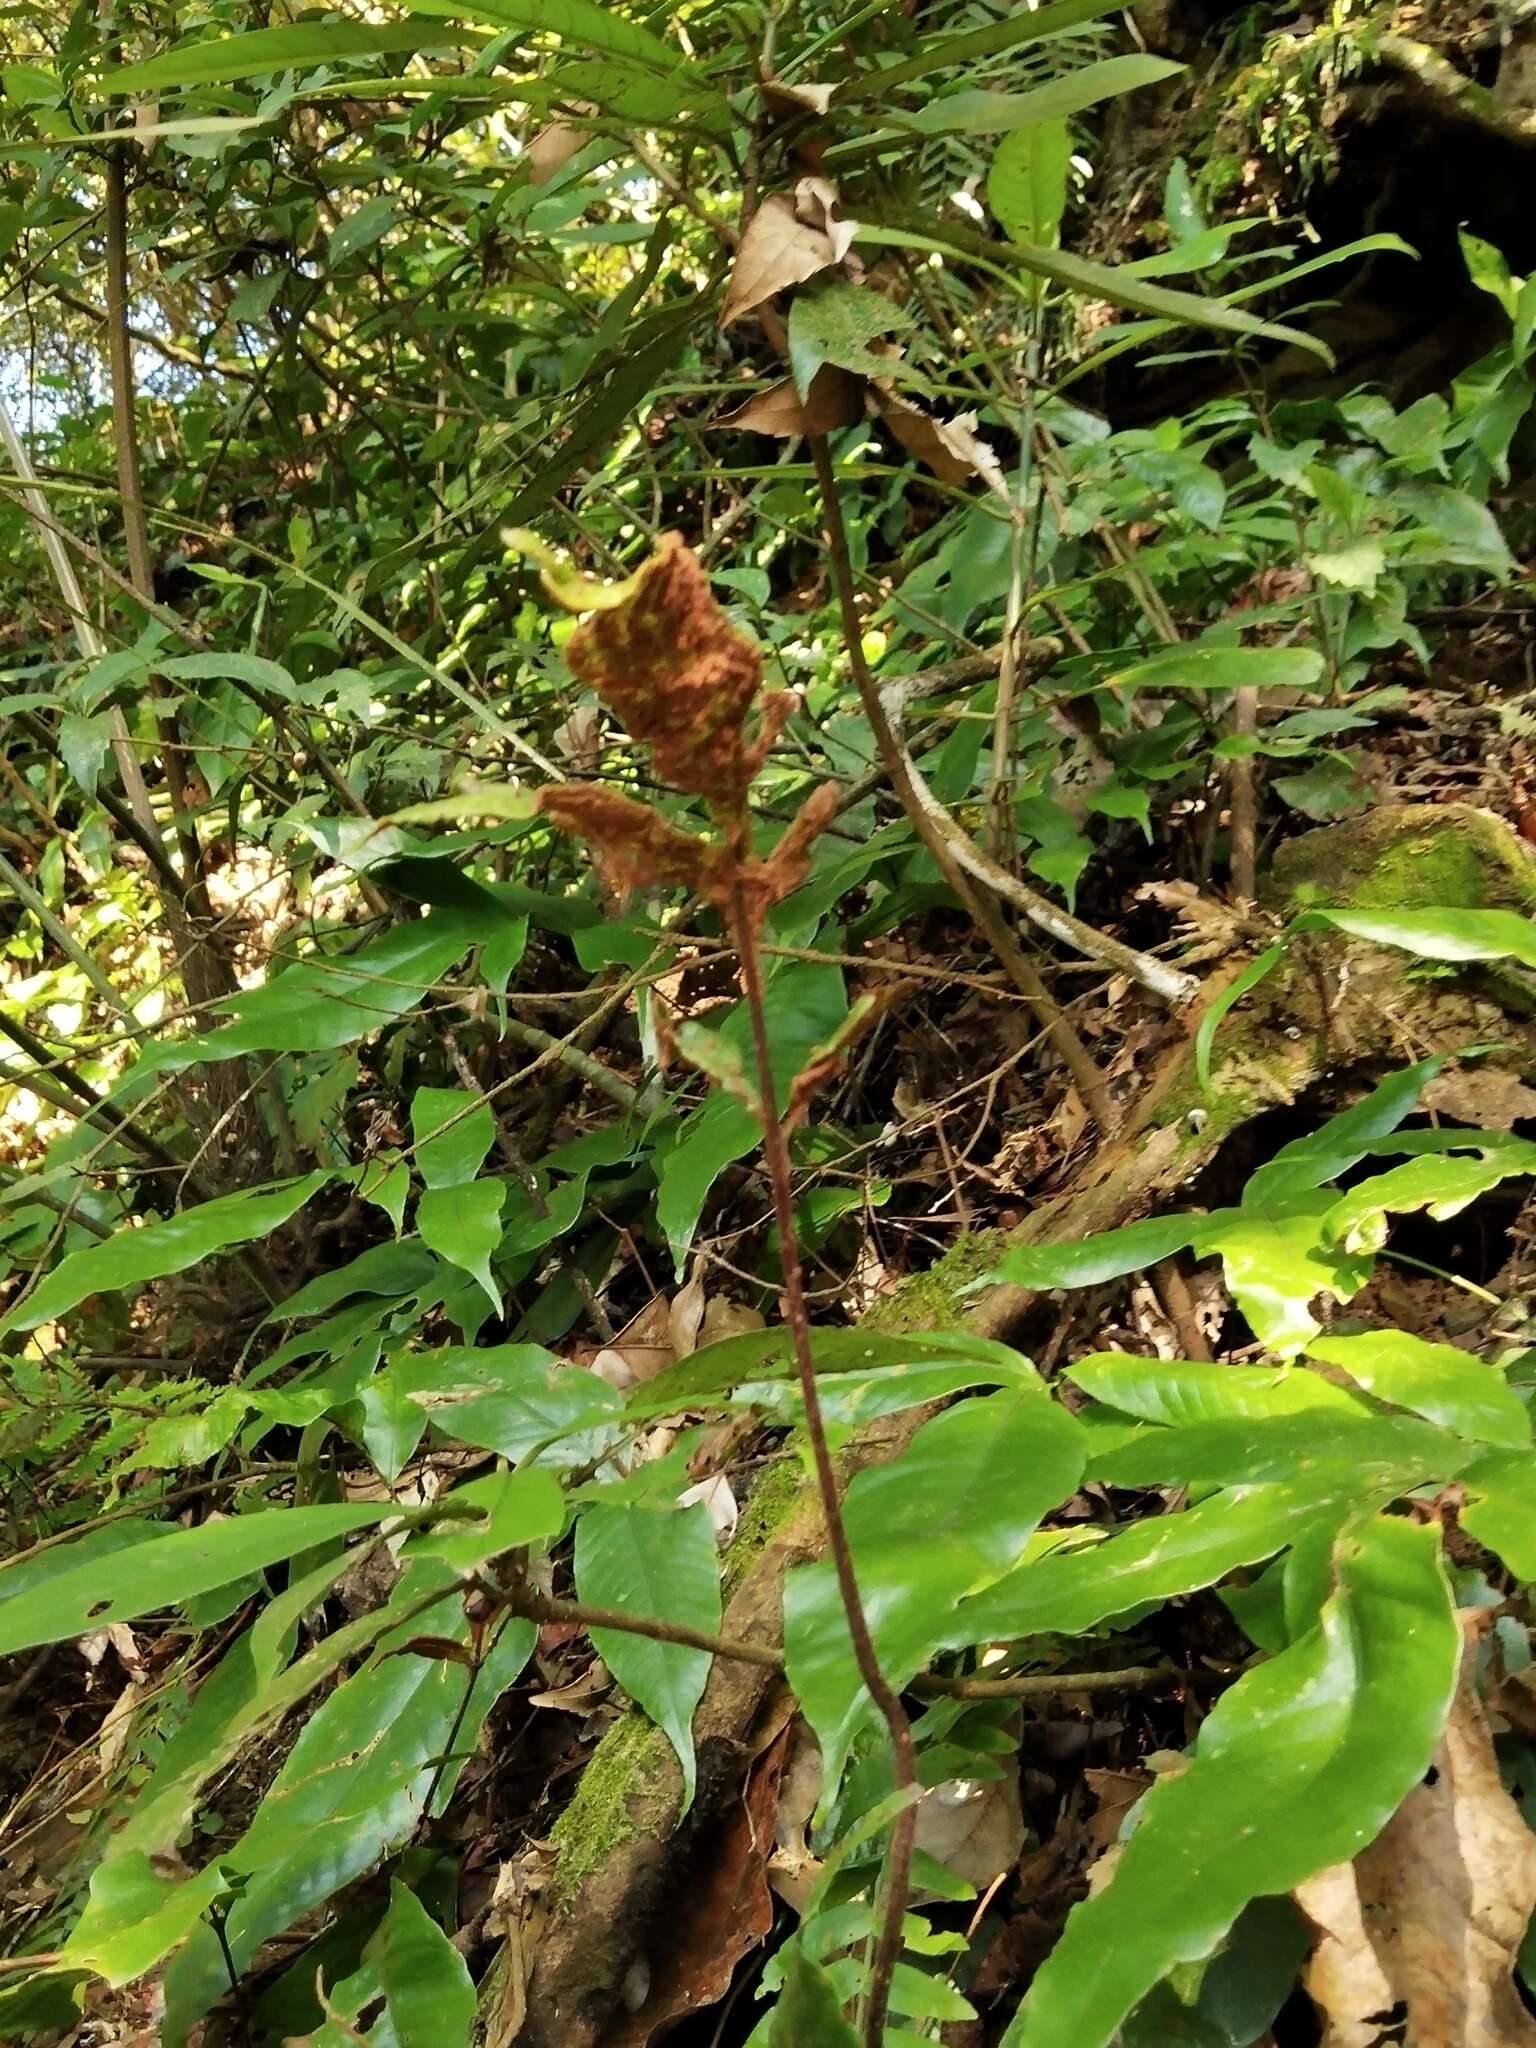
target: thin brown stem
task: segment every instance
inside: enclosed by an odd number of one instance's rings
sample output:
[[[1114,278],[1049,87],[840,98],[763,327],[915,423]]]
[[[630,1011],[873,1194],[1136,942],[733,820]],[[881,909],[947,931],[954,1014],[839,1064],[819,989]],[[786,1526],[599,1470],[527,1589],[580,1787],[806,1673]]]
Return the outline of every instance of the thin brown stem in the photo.
[[[1230,875],[1232,892],[1240,901],[1252,904],[1256,894],[1256,804],[1253,754],[1245,751],[1235,756],[1230,763]],[[1232,712],[1232,735],[1238,741],[1252,740],[1257,730],[1257,691],[1250,685],[1235,690]]]
[[[830,1550],[856,1664],[890,1735],[896,1786],[910,1798],[890,1828],[882,1922],[872,1961],[862,2035],[868,2048],[881,2048],[893,1975],[900,1952],[916,1824],[917,1754],[906,1712],[880,1667],[859,1590],[820,1403],[794,1216],[792,1167],[786,1131],[779,1116],[755,924],[740,884],[731,891],[730,921],[739,954],[742,987],[754,1039],[764,1148],[779,1238],[786,1321],[791,1333],[800,1390]]]

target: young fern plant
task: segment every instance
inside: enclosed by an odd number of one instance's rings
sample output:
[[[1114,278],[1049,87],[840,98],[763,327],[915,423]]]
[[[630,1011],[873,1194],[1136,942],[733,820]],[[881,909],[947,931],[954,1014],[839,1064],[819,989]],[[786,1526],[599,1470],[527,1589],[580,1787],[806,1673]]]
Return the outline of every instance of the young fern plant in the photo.
[[[556,785],[538,791],[537,810],[588,845],[604,877],[620,891],[662,885],[694,891],[719,913],[734,944],[751,1031],[754,1070],[705,1028],[683,1025],[674,1036],[676,1050],[744,1104],[760,1126],[777,1230],[784,1310],[841,1611],[860,1679],[885,1725],[897,1792],[890,1805],[883,1904],[862,2004],[861,2039],[870,2048],[885,2041],[892,1981],[903,1940],[919,1785],[916,1749],[908,1716],[879,1661],[858,1584],[821,1404],[796,1229],[789,1134],[879,1006],[872,1000],[854,1006],[835,1038],[816,1051],[780,1096],[760,951],[766,914],[807,878],[810,848],[836,814],[840,792],[831,782],[815,788],[766,859],[754,855],[748,792],[796,701],[787,691],[757,699],[763,672],[762,650],[727,621],[694,554],[673,534],[632,578],[607,586],[573,572],[526,532],[508,538],[539,563],[544,586],[558,602],[589,615],[566,643],[569,666],[650,753],[658,778],[705,803],[714,829],[707,837],[684,832],[633,797],[589,784]]]

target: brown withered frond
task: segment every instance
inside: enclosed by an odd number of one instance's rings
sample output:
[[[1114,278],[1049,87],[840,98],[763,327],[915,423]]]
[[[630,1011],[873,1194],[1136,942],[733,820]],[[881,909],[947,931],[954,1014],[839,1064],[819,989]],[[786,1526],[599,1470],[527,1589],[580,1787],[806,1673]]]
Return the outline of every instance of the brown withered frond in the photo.
[[[726,846],[679,830],[640,803],[618,791],[594,784],[557,784],[539,791],[539,809],[558,827],[589,844],[609,884],[620,894],[646,886],[682,887],[715,899],[735,865]]]
[[[590,615],[569,639],[566,656],[572,671],[616,713],[634,739],[652,746],[657,774],[675,787],[729,809],[737,806],[790,707],[771,702],[774,723],[749,744],[742,727],[762,677],[762,650],[732,627],[711,592],[703,569],[679,535],[672,534],[633,579],[623,603]]]

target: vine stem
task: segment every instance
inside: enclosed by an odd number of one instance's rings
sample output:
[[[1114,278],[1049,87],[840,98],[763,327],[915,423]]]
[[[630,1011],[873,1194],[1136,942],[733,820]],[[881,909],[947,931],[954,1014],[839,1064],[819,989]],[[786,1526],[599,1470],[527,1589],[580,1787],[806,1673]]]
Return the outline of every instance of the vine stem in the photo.
[[[862,2029],[865,2048],[881,2048],[909,1890],[919,1787],[915,1744],[906,1712],[879,1664],[858,1586],[819,1397],[794,1217],[792,1171],[787,1135],[778,1108],[759,953],[757,925],[739,882],[731,890],[729,915],[739,955],[741,980],[755,1047],[764,1149],[780,1243],[785,1315],[790,1332],[828,1542],[856,1664],[890,1735],[896,1785],[908,1801],[892,1824],[887,1855],[885,1894]]]

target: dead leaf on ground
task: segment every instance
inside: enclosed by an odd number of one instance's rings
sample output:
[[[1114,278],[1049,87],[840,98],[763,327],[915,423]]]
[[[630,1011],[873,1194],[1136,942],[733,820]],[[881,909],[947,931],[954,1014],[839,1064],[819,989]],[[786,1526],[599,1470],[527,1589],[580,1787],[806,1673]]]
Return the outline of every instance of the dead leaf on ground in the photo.
[[[755,393],[744,405],[717,420],[717,425],[779,438],[807,435],[822,435],[859,422],[864,412],[862,379],[834,365],[824,364],[813,377],[807,399],[802,402],[791,379],[784,379]]]
[[[718,1838],[697,1864],[697,1879],[677,1902],[669,1923],[667,1940],[651,1958],[651,1974],[643,2002],[632,2015],[619,2017],[603,2037],[607,2048],[642,2048],[671,2030],[675,2021],[716,2004],[728,1992],[737,1964],[770,1932],[774,1907],[765,1872],[789,1738],[786,1728],[749,1773],[741,1802],[726,1817]]]
[[[678,1505],[685,1508],[697,1504],[704,1505],[709,1515],[716,1542],[722,1549],[732,1541],[739,1521],[740,1508],[729,1480],[724,1473],[717,1473],[691,1486],[678,1496]]]
[[[1181,927],[1180,936],[1193,940],[1193,949],[1182,956],[1184,965],[1227,956],[1238,942],[1242,921],[1229,907],[1202,895],[1194,883],[1181,880],[1166,882],[1147,882],[1134,891],[1134,900],[1154,902],[1175,915]]]
[[[699,1273],[696,1269],[692,1276],[672,1299],[668,1314],[668,1332],[674,1356],[678,1360],[691,1356],[697,1347],[706,1305],[706,1293]]]
[[[844,260],[857,230],[855,223],[837,220],[838,195],[835,186],[822,177],[801,178],[793,194],[775,193],[764,200],[749,224],[738,249],[719,324],[724,329],[773,296]]]
[[[918,1808],[915,1845],[980,1892],[1015,1864],[1023,1848],[1026,1831],[1020,1803],[1017,1756],[1008,1759],[1001,1778],[953,1780],[935,1787]]]
[[[1484,1128],[1511,1129],[1515,1123],[1536,1118],[1536,1092],[1507,1069],[1483,1064],[1440,1074],[1428,1084],[1423,1093],[1423,1106],[1461,1123]]]
[[[1384,2014],[1406,2014],[1406,2033],[1394,2027],[1389,2038],[1407,2048],[1536,2048],[1536,2020],[1525,2010],[1512,1976],[1515,1960],[1536,1902],[1536,1840],[1502,1783],[1487,1721],[1475,1684],[1477,1646],[1488,1616],[1463,1615],[1464,1647],[1461,1681],[1430,1776],[1409,1795],[1377,1840],[1350,1865],[1327,1869],[1296,1891],[1297,1902],[1318,1930],[1318,1941],[1303,1981],[1326,2021],[1321,2048],[1374,2048],[1386,2038]]]
[[[773,1822],[773,1848],[766,1873],[772,1890],[799,1915],[804,1908],[823,1868],[809,1846],[809,1829],[821,1794],[823,1767],[819,1744],[806,1721],[797,1719],[792,1725],[781,1773],[777,1807]]]

